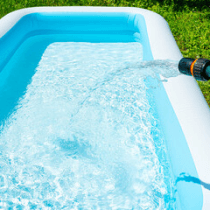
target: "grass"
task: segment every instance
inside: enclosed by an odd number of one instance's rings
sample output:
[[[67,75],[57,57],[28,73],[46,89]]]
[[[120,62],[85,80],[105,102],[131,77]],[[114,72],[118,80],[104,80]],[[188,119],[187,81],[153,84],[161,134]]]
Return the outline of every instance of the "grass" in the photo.
[[[0,18],[12,11],[19,9],[28,7],[43,6],[115,6],[138,7],[148,9],[153,11],[163,16],[169,24],[170,27],[176,41],[184,57],[198,58],[202,57],[205,58],[210,59],[210,7],[206,0],[146,0],[148,1],[142,0],[0,0]],[[198,82],[201,90],[207,102],[210,107],[210,82]]]

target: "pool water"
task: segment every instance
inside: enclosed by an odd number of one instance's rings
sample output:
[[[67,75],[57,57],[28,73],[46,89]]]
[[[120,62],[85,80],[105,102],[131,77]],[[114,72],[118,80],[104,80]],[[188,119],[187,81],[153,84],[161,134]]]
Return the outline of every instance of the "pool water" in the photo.
[[[159,74],[168,77],[178,75],[177,63],[170,61],[142,61],[142,47],[140,43],[91,43],[69,42],[56,42],[48,45],[26,86],[25,90],[18,99],[16,104],[0,122],[0,204],[1,208],[37,209],[97,209],[175,209],[175,186],[169,163],[165,142],[151,92],[160,82]],[[4,88],[9,86],[7,81],[15,81],[8,78],[3,70],[0,74],[5,81],[1,83],[0,92],[4,92]]]

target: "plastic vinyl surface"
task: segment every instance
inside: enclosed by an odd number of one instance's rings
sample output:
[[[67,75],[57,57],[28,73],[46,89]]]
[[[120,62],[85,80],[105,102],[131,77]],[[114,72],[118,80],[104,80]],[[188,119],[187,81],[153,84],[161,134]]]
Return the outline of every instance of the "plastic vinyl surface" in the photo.
[[[195,171],[191,172],[195,177],[193,185],[199,190],[200,185],[202,189],[202,209],[206,210],[210,209],[210,193],[209,189],[210,183],[210,162],[210,145],[209,141],[210,137],[210,115],[209,108],[194,78],[182,75],[177,77],[168,79],[168,82],[164,82],[162,87],[154,95],[160,99],[156,101],[161,101],[161,98],[169,99],[167,102],[168,106],[162,106],[161,102],[158,102],[159,110],[162,114],[162,119],[165,120],[166,132],[166,136],[172,135],[172,143],[168,143],[171,148],[171,159],[177,159],[177,153],[173,151],[178,149],[177,145],[187,146],[188,147],[198,174],[198,178]],[[159,15],[150,11],[136,8],[128,8],[120,7],[116,8],[112,7],[38,7],[36,8],[29,8],[15,11],[7,15],[0,20],[0,40],[6,36],[15,26],[16,23],[28,14],[37,13],[48,13],[52,15],[53,12],[72,13],[110,13],[115,16],[118,14],[124,13],[129,14],[129,16],[136,26],[139,27],[138,23],[134,22],[138,19],[134,15],[140,15],[139,20],[142,16],[144,20],[140,20],[140,25],[142,27],[146,26],[143,33],[144,39],[144,49],[148,50],[145,60],[160,59],[180,60],[182,56],[173,37],[166,21]],[[190,195],[186,195],[187,191],[188,183],[180,182],[178,189],[179,193],[180,205],[176,208],[181,209],[201,209],[200,204],[195,205],[193,200],[190,201]],[[186,166],[181,162],[185,160],[180,149],[180,156],[177,161],[181,164],[176,163],[174,169],[176,177]],[[171,133],[171,128],[168,122],[169,119],[177,125],[179,131],[175,131]],[[13,49],[11,46],[11,53]],[[165,107],[170,107],[166,109]],[[181,186],[186,184],[186,186]]]

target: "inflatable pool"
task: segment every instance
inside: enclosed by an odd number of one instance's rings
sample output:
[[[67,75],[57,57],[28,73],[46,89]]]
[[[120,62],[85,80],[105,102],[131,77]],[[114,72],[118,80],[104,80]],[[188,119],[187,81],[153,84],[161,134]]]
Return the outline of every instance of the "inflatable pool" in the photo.
[[[182,57],[167,23],[162,17],[155,13],[142,9],[133,8],[91,7],[39,7],[23,9],[13,12],[0,19],[0,90],[8,78],[12,78],[12,83],[15,83],[14,87],[9,87],[15,96],[11,97],[7,95],[7,90],[1,90],[0,122],[4,122],[10,113],[20,96],[20,92],[24,92],[29,81],[32,76],[29,70],[22,72],[26,76],[24,81],[16,81],[15,68],[19,61],[10,61],[13,56],[29,38],[34,37],[33,41],[24,57],[15,56],[21,61],[24,67],[24,59],[28,59],[34,56],[35,63],[37,64],[42,54],[48,45],[54,42],[68,42],[109,43],[119,43],[137,42],[141,43],[143,50],[143,61],[162,60],[174,60],[179,61]],[[183,75],[169,78],[156,88],[152,90],[160,122],[166,141],[167,148],[173,174],[176,180],[176,209],[193,210],[210,209],[210,152],[210,115],[209,108],[194,78]],[[49,35],[47,45],[40,49],[36,49],[36,36]],[[49,37],[53,34],[60,34],[54,40]],[[7,66],[12,65],[13,70]],[[31,68],[37,68],[33,64]]]

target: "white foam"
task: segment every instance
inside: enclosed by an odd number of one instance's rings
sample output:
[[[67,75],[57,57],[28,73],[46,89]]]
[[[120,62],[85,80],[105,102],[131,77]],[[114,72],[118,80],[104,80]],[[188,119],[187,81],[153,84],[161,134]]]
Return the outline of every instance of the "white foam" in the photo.
[[[138,43],[54,43],[48,46],[26,91],[24,96],[20,99],[16,110],[10,117],[1,129],[0,138],[2,170],[0,174],[0,194],[2,199],[7,205],[45,208],[49,207],[71,209],[165,209],[173,205],[173,196],[171,190],[173,186],[172,180],[164,175],[164,171],[157,156],[152,132],[156,132],[159,136],[157,141],[164,142],[157,126],[158,120],[153,115],[153,109],[148,100],[147,87],[144,81],[148,76],[160,79],[157,75],[159,70],[165,77],[178,75],[173,61],[169,61],[169,66],[174,66],[170,73],[166,72],[168,67],[163,61],[142,62],[142,46]],[[168,183],[172,186],[167,186],[165,182],[166,178]],[[161,149],[165,150],[164,144]]]

